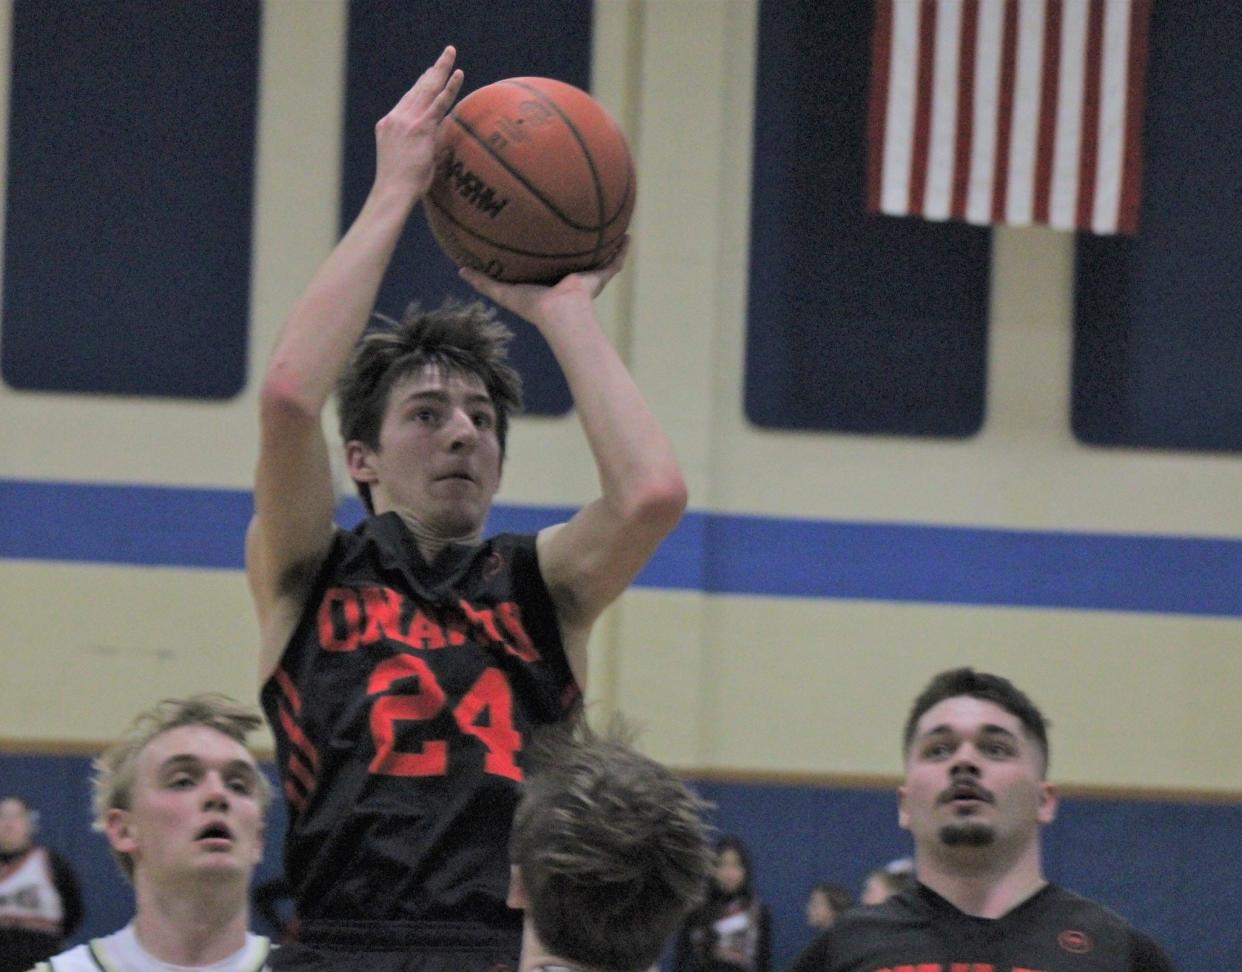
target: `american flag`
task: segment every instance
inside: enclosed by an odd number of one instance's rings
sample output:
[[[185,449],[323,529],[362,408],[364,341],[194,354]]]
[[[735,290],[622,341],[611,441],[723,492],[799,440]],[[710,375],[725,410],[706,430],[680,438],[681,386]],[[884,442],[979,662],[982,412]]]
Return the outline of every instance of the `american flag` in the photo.
[[[919,215],[932,220],[956,219],[975,224],[1048,225],[1103,234],[1136,231],[1141,177],[1141,130],[1150,0],[876,0],[868,142],[868,210],[893,215]]]

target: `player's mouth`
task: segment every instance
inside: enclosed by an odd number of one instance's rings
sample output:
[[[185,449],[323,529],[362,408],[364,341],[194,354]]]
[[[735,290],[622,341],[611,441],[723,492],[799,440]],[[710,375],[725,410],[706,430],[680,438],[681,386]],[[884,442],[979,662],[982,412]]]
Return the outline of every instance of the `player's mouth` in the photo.
[[[195,842],[212,850],[226,850],[232,847],[234,838],[232,831],[223,822],[214,822],[202,828],[195,837]]]

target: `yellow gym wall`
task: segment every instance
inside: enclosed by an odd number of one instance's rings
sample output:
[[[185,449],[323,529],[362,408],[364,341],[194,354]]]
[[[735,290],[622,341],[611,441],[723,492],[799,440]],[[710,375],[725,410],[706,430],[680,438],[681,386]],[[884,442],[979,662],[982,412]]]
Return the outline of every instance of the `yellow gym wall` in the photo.
[[[640,184],[630,265],[600,302],[601,316],[677,446],[689,479],[693,510],[812,519],[1242,538],[1242,463],[1234,456],[1085,448],[1068,431],[1072,238],[1049,230],[994,231],[987,415],[982,433],[962,441],[772,432],[750,426],[741,407],[747,259],[749,192],[757,5],[749,0],[598,0],[593,89],[630,133]],[[643,745],[653,755],[691,772],[791,774],[801,779],[897,773],[897,732],[910,699],[935,670],[966,662],[1010,676],[1042,705],[1054,723],[1055,777],[1080,785],[1241,795],[1242,658],[1238,620],[1193,616],[858,601],[719,596],[646,588],[630,592],[602,621],[593,640],[591,696],[600,715],[619,709],[644,727]],[[337,235],[345,4],[339,0],[268,0],[263,10],[250,382],[237,399],[216,404],[28,393],[0,387],[0,478],[248,489],[256,450],[255,388],[277,327]],[[241,572],[0,560],[6,670],[0,691],[0,748],[88,747],[115,734],[134,711],[160,697],[210,688],[254,699],[255,629]],[[540,506],[581,503],[595,490],[594,470],[575,419],[520,418],[513,433],[501,501]],[[0,2],[0,38],[7,44],[11,6]],[[7,50],[0,54],[0,88],[9,78]]]

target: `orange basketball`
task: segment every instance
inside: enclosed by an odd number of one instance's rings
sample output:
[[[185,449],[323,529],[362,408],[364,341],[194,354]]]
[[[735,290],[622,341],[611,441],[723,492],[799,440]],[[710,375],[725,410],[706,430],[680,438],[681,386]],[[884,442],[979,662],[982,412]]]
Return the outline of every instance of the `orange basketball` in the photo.
[[[566,83],[536,76],[506,79],[478,89],[460,101],[447,117],[437,138],[436,172],[423,206],[439,247],[458,265],[478,269],[500,281],[552,282],[571,272],[598,266],[615,253],[632,215],[636,191],[635,174],[624,135],[605,109],[587,93]]]

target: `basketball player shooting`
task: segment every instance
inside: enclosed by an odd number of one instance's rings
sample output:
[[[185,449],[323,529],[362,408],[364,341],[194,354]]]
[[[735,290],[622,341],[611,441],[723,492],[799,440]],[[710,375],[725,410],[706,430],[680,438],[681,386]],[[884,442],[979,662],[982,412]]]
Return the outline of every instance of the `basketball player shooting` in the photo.
[[[432,181],[435,134],[463,84],[450,46],[376,127],[377,161],[374,183],[358,217],[313,278],[279,334],[262,384],[254,517],[247,534],[247,574],[260,624],[262,701],[274,732],[290,817],[284,860],[301,919],[302,943],[277,950],[274,968],[477,970],[516,967],[522,919],[504,905],[508,881],[507,838],[523,772],[523,749],[533,728],[571,717],[586,680],[586,645],[594,620],[630,583],[685,510],[685,483],[667,439],[597,321],[591,302],[621,267],[623,252],[603,267],[566,276],[552,286],[500,283],[463,270],[473,287],[539,329],[563,370],[598,471],[602,493],[567,521],[532,535],[481,536],[501,476],[509,417],[520,405],[520,380],[504,356],[510,333],[480,304],[409,313],[400,325],[364,335],[378,288],[404,225]],[[322,410],[336,386],[346,465],[370,514],[352,533],[338,528]]]

